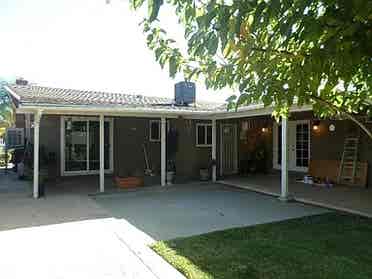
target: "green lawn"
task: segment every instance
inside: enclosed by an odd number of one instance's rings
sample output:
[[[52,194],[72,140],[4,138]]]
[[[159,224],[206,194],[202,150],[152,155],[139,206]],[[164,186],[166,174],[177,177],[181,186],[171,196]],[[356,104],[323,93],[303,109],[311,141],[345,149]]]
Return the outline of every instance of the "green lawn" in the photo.
[[[203,235],[156,243],[152,248],[174,266],[189,278],[203,278],[245,279],[256,278],[269,279],[330,278],[334,279],[341,278],[350,279],[365,278],[372,279],[372,220],[360,217],[331,213],[327,214],[256,226],[215,232]]]

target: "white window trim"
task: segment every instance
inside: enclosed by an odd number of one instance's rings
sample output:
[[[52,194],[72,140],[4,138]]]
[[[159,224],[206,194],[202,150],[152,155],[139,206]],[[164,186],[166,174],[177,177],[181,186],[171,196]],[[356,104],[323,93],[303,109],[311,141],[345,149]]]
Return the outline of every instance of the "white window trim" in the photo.
[[[150,120],[149,123],[149,141],[152,142],[160,142],[161,138],[161,121],[159,120]],[[158,123],[159,129],[159,137],[158,139],[154,139],[152,136],[152,130],[151,128],[153,123]]]
[[[273,169],[279,170],[281,169],[281,165],[278,161],[278,152],[279,146],[278,137],[279,129],[281,129],[281,123],[274,122],[273,125],[273,157],[272,155],[273,163]],[[288,129],[293,129],[292,133],[296,133],[296,125],[299,124],[308,124],[309,133],[308,150],[308,154],[309,162],[310,164],[311,157],[312,139],[312,135],[311,124],[309,120],[294,120],[292,121],[288,121]],[[288,168],[289,171],[302,172],[308,172],[309,165],[308,167],[300,167],[289,165]],[[289,156],[288,160],[290,160],[290,154],[287,156]],[[288,131],[288,134],[290,134],[290,131]],[[296,147],[295,149],[294,153],[295,151],[296,153]],[[290,153],[290,151],[287,152]]]
[[[5,141],[5,145],[7,145],[10,143],[7,143],[8,139],[8,136],[9,132],[14,132],[17,137],[19,133],[21,138],[21,143],[18,143],[20,144],[10,146],[9,148],[17,148],[24,147],[24,129],[22,128],[9,128],[6,130]]]
[[[211,144],[207,144],[207,137],[208,139],[207,132],[207,127],[211,127],[212,130],[212,124],[206,123],[197,123],[196,126],[196,142],[196,147],[212,147],[212,142]],[[204,140],[205,144],[198,144],[198,133],[199,127],[204,127],[205,133],[205,138]]]

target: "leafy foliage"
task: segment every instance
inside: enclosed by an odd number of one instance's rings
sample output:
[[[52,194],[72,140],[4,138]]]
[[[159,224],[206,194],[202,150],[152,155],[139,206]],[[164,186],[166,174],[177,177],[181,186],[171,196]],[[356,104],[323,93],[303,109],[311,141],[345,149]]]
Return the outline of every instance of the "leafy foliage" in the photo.
[[[5,90],[3,86],[7,83],[0,81],[0,128],[6,128],[12,126],[15,120],[15,114],[14,110],[13,105],[10,98]],[[5,132],[5,130],[4,129],[0,131],[1,132]]]
[[[174,77],[177,72],[182,72],[186,79],[194,79],[203,76],[207,87],[215,89],[230,87],[238,90],[240,94],[229,98],[230,107],[260,102],[267,106],[274,106],[276,115],[285,115],[292,104],[312,104],[316,114],[322,117],[338,115],[345,116],[361,124],[354,116],[360,113],[372,115],[372,0],[277,0],[273,1],[261,0],[168,0],[167,4],[175,7],[177,16],[185,31],[184,36],[187,42],[187,51],[182,51],[160,26],[161,22],[156,20],[160,7],[164,4],[162,0],[131,0],[132,6],[138,8],[147,1],[149,8],[149,16],[144,21],[143,25],[149,47],[154,50],[156,59],[163,68],[168,63],[170,76]]]

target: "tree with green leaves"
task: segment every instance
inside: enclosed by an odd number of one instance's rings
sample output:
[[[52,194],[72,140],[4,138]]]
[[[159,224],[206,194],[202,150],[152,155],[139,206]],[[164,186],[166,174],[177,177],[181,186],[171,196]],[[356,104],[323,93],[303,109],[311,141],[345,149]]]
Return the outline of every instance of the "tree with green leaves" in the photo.
[[[188,80],[203,78],[208,88],[218,89],[230,87],[240,93],[229,98],[229,108],[255,103],[262,103],[266,106],[274,106],[274,117],[288,115],[288,108],[295,103],[301,106],[305,104],[312,105],[315,114],[321,117],[338,117],[350,119],[356,123],[372,138],[372,132],[364,125],[359,116],[372,115],[372,0],[166,0],[130,0],[132,7],[138,9],[147,3],[148,15],[143,22],[143,29],[147,36],[147,44],[155,53],[156,59],[162,67],[168,65],[170,76],[174,77],[178,71]],[[158,19],[159,10],[165,5],[174,6],[179,23],[184,27],[184,37],[187,43],[186,49],[179,48],[174,40],[170,38]]]
[[[13,124],[15,120],[15,116],[14,107],[11,100],[9,96],[5,90],[4,87],[6,83],[1,81],[0,82],[0,136],[2,136],[5,132],[6,128],[11,127]]]

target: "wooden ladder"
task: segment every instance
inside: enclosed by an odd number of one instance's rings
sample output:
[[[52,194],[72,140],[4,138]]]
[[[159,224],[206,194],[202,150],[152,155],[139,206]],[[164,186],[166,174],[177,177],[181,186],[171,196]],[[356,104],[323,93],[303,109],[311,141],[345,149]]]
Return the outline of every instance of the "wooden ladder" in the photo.
[[[349,183],[354,184],[356,175],[357,165],[358,149],[359,137],[346,137],[345,140],[344,144],[344,148],[340,165],[338,177],[337,183]]]

